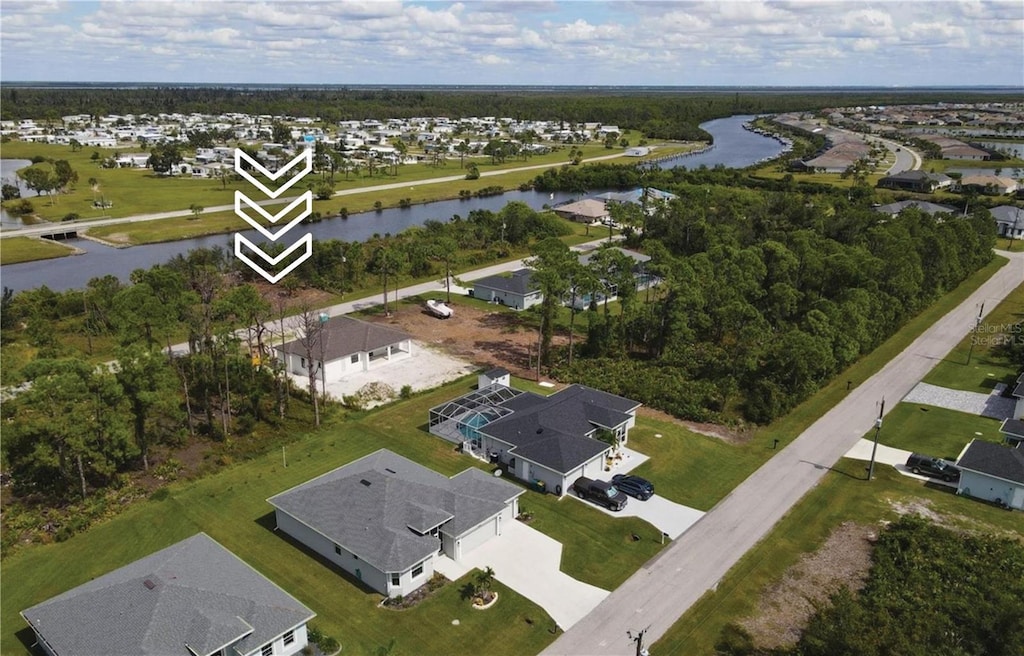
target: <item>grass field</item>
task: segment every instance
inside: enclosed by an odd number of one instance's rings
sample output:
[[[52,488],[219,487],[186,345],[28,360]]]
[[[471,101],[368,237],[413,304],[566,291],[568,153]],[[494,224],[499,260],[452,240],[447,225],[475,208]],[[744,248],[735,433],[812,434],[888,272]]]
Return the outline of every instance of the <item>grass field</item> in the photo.
[[[941,361],[924,377],[924,382],[945,387],[988,394],[999,383],[1012,385],[1020,373],[1021,363],[1010,363],[998,355],[998,345],[1007,340],[1024,340],[1024,334],[1014,332],[1014,325],[1024,321],[1024,286],[1020,286],[987,315],[975,332],[967,336]]]
[[[73,247],[56,242],[26,237],[16,237],[0,241],[0,265],[13,264],[24,262],[62,257],[74,254],[75,250]]]

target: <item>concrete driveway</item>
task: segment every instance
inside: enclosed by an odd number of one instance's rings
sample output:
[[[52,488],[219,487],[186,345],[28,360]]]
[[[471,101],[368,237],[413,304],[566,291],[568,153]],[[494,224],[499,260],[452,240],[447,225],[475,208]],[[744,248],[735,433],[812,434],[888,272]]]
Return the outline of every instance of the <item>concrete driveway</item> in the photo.
[[[560,571],[562,544],[517,520],[502,525],[502,535],[494,538],[464,556],[457,562],[445,557],[435,559],[435,569],[451,580],[456,580],[472,569],[492,567],[497,580],[542,607],[562,629],[566,630],[590,613],[610,592],[582,582]]]
[[[879,444],[877,450],[875,458],[876,464],[892,465],[899,473],[905,476],[919,480],[955,488],[959,486],[954,482],[947,483],[937,478],[915,474],[904,466],[912,452],[908,450],[898,449]],[[861,438],[845,455],[846,457],[870,462],[873,440]]]
[[[665,533],[674,540],[700,519],[706,513],[671,501],[656,494],[645,502],[631,497],[623,510],[614,512],[591,502],[580,499],[571,493],[567,496],[594,509],[614,517],[637,517],[648,522]]]

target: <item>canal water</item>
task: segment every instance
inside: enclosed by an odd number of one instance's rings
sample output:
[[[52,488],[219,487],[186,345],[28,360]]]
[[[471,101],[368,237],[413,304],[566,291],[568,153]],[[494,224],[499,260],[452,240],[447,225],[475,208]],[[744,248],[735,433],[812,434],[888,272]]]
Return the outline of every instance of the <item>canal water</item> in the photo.
[[[78,239],[69,242],[86,252],[79,255],[0,267],[0,284],[17,292],[45,285],[55,290],[83,287],[91,278],[112,274],[124,280],[137,268],[147,268],[197,248],[219,246],[233,252],[233,235],[223,234],[172,242],[121,248],[109,247],[90,240]],[[536,209],[577,199],[577,195],[561,192],[549,193],[513,191],[499,196],[434,202],[402,209],[396,208],[350,215],[347,219],[333,218],[302,227],[317,239],[337,239],[350,242],[367,240],[376,234],[396,234],[411,226],[420,225],[429,220],[447,221],[455,214],[465,217],[474,209],[501,210],[508,202],[521,201]],[[742,125],[753,116],[735,116],[708,122],[701,126],[714,136],[715,147],[698,155],[676,157],[659,163],[662,168],[681,166],[689,168],[723,166],[740,168],[780,154],[785,146],[776,140],[745,130]],[[256,244],[266,241],[256,230],[241,233]],[[603,190],[591,190],[591,195]]]

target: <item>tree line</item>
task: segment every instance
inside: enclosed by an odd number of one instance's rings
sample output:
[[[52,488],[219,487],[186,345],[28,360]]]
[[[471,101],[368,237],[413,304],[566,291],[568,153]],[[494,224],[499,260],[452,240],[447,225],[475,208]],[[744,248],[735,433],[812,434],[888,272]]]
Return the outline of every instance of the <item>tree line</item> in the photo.
[[[846,191],[827,190],[814,194],[679,183],[666,186],[678,197],[668,202],[648,202],[645,211],[636,206],[613,206],[612,217],[626,226],[627,244],[651,256],[644,272],[661,280],[655,288],[637,292],[634,262],[608,254],[586,270],[553,244],[534,251],[545,298],[591,298],[583,315],[587,336],[577,350],[550,347],[550,339],[542,334],[542,357],[557,378],[583,382],[695,421],[720,421],[738,417],[761,424],[781,416],[898,330],[905,322],[991,260],[996,225],[983,207],[967,215],[929,215],[911,208],[893,219],[870,208],[870,188],[862,201]],[[621,311],[613,315],[595,296],[608,288],[616,289]],[[541,326],[553,327],[554,308],[548,308]]]
[[[255,115],[312,116],[327,122],[379,118],[500,116],[518,119],[555,120],[571,123],[597,121],[643,132],[648,138],[706,140],[711,137],[697,126],[704,121],[736,114],[761,114],[866,104],[894,104],[978,101],[975,94],[937,90],[891,91],[876,90],[803,92],[798,91],[666,89],[653,90],[595,89],[517,89],[473,90],[286,88],[281,89],[189,87],[55,89],[43,87],[5,87],[0,90],[0,117],[6,120],[33,118],[59,124],[62,116],[84,114],[94,117],[110,114],[208,113],[239,112]],[[1017,98],[1009,94],[990,94],[986,100],[1015,102]]]

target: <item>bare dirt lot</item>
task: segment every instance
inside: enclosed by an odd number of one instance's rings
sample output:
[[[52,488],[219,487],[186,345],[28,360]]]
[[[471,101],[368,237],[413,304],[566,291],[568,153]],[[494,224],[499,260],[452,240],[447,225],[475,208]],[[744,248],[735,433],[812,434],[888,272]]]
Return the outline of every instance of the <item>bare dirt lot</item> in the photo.
[[[830,596],[844,586],[856,592],[864,586],[871,563],[871,546],[877,532],[877,528],[846,521],[835,529],[823,545],[816,551],[805,555],[785,573],[781,580],[768,588],[757,605],[761,612],[740,622],[741,626],[749,632],[756,646],[767,649],[794,646],[799,639],[803,629],[814,613],[816,607],[826,602]]]
[[[393,325],[409,333],[417,340],[438,346],[452,355],[466,359],[480,366],[500,366],[521,377],[535,379],[535,356],[537,344],[537,333],[534,328],[523,325],[519,314],[507,309],[483,310],[473,306],[453,303],[455,314],[452,318],[444,320],[434,317],[421,306],[405,305],[388,317],[377,315],[365,318],[370,321]],[[567,337],[556,335],[552,341],[556,344],[567,343]]]

